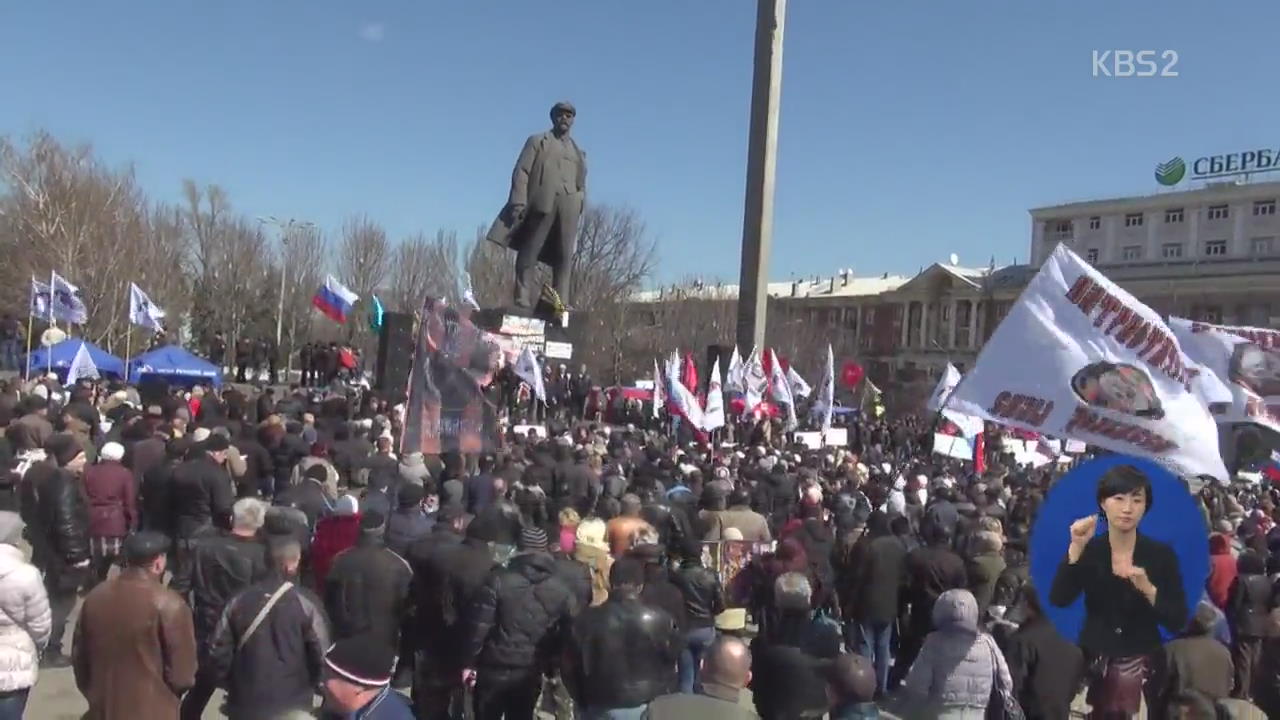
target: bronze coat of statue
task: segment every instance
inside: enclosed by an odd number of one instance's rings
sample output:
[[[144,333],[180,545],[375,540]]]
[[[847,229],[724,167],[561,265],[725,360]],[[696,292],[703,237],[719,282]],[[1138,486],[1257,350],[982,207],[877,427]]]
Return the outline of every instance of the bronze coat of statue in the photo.
[[[486,239],[517,251],[514,302],[516,310],[531,312],[538,299],[540,288],[534,287],[533,274],[539,261],[552,268],[552,286],[562,303],[569,304],[572,259],[575,251],[577,229],[585,201],[586,173],[586,156],[569,135],[577,112],[569,102],[556,103],[551,112],[552,128],[548,131],[530,136],[526,141],[514,168],[508,201],[488,232]]]

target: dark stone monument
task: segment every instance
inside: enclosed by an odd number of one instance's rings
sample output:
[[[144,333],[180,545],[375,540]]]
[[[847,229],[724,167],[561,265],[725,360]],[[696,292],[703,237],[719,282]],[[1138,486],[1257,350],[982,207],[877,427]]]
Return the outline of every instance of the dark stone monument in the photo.
[[[487,234],[488,240],[516,251],[514,304],[510,314],[542,317],[550,313],[548,320],[559,319],[570,301],[571,269],[579,221],[584,206],[586,185],[586,156],[569,135],[577,112],[571,103],[559,102],[551,110],[552,129],[527,138],[514,168],[508,200]],[[539,262],[549,265],[552,271],[552,285],[534,288],[534,276]]]

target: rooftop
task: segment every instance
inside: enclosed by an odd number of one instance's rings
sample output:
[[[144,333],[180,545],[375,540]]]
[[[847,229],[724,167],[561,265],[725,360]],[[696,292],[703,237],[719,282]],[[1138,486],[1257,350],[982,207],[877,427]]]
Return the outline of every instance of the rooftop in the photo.
[[[1085,199],[1055,205],[1033,208],[1028,211],[1034,217],[1052,215],[1066,215],[1090,211],[1105,212],[1109,206],[1167,205],[1171,203],[1210,200],[1227,197],[1275,196],[1280,194],[1280,181],[1253,182],[1224,180],[1207,182],[1197,187],[1189,187],[1185,189],[1169,190],[1142,195]]]

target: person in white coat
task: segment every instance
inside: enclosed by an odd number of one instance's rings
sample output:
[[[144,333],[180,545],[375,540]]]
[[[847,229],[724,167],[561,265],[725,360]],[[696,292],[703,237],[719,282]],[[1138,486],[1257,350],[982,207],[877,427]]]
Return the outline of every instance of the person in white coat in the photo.
[[[24,524],[17,513],[0,510],[0,720],[22,720],[30,689],[36,684],[39,664],[39,656],[48,643],[51,632],[51,612],[46,591],[39,571],[26,558],[19,546]]]

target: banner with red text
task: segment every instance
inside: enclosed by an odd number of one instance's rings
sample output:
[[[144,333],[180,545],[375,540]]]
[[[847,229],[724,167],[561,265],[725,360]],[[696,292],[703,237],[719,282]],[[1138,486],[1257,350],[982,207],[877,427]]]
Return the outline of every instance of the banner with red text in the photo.
[[[1193,360],[1212,372],[1220,383],[1219,397],[1206,397],[1210,412],[1220,422],[1261,424],[1280,433],[1280,331],[1262,328],[1216,325],[1171,316],[1169,324],[1185,353]]]
[[[1226,481],[1227,473],[1219,452],[1217,427],[1200,395],[1200,374],[1209,372],[1186,357],[1172,331],[1155,312],[1105,277],[1062,244],[1050,255],[983,348],[977,362],[947,399],[946,407],[1008,426],[1064,438],[1072,438],[1116,452],[1154,459],[1185,475],[1208,475]]]

